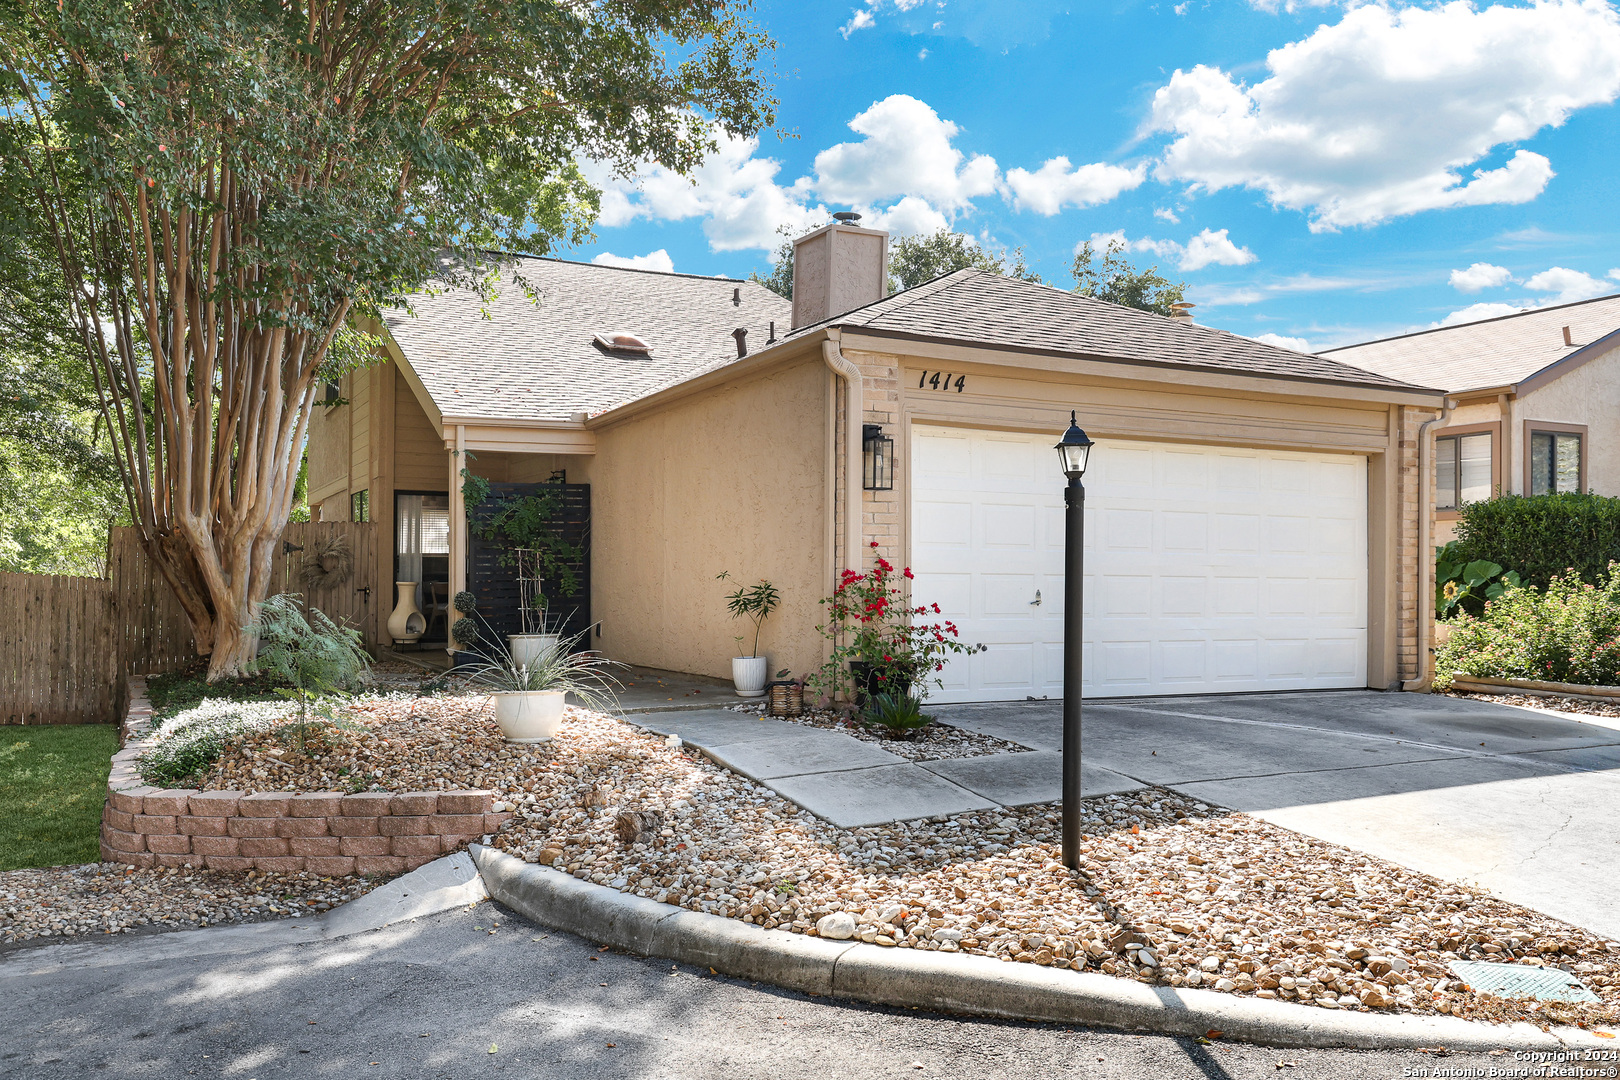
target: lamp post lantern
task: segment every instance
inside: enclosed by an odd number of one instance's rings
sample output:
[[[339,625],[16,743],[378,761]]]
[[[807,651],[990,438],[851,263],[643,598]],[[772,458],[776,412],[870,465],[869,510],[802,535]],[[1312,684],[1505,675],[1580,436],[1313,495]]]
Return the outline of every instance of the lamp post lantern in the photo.
[[[1081,482],[1093,442],[1077,424],[1076,413],[1071,411],[1071,423],[1056,448],[1068,483],[1065,489],[1065,598],[1064,621],[1062,777],[1062,861],[1070,870],[1079,868],[1080,846],[1082,738],[1083,561],[1084,489]]]

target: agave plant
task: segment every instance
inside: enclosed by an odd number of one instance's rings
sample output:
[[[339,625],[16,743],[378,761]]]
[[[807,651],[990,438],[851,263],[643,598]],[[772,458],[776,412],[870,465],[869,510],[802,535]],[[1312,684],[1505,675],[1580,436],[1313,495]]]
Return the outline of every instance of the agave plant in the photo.
[[[508,650],[497,645],[492,651],[496,655],[488,662],[467,668],[467,674],[471,683],[495,693],[515,693],[541,691],[561,691],[571,694],[585,707],[601,711],[617,707],[616,691],[621,685],[609,672],[611,668],[626,666],[579,647],[589,633],[588,629],[569,638],[560,640],[526,665],[516,663]]]
[[[886,728],[891,737],[908,738],[914,731],[927,725],[933,721],[933,717],[922,712],[921,701],[911,694],[893,694],[879,693],[870,696],[864,708],[863,717],[867,722]]]

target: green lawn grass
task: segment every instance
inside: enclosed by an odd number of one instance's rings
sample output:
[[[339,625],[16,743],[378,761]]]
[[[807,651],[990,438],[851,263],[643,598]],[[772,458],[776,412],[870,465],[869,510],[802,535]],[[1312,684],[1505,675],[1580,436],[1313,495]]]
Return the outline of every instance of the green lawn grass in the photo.
[[[118,748],[114,725],[0,725],[0,871],[99,861],[99,828],[111,758]]]

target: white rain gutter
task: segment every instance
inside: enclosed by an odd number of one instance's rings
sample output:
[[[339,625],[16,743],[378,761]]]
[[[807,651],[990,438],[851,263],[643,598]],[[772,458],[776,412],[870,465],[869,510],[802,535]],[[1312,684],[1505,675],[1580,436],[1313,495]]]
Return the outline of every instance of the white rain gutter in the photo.
[[[1433,440],[1428,437],[1430,428],[1436,425],[1443,425],[1456,405],[1450,397],[1444,397],[1440,414],[1421,424],[1418,432],[1419,468],[1419,508],[1417,648],[1418,676],[1401,684],[1402,691],[1429,692],[1433,679],[1429,642],[1434,621],[1434,579],[1435,562],[1432,550],[1433,494],[1434,467],[1433,460]]]
[[[822,344],[823,359],[829,369],[845,381],[846,389],[845,566],[856,570],[862,566],[861,537],[862,488],[858,482],[862,474],[862,422],[864,418],[863,382],[860,370],[842,355],[836,330],[831,330],[827,339]]]

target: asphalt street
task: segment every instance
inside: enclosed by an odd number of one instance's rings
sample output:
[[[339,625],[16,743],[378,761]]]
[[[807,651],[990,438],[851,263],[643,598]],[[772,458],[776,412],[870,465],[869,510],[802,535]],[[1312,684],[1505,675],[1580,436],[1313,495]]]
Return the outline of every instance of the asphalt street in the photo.
[[[1265,1077],[1377,1080],[1429,1075],[1435,1067],[1487,1069],[1512,1064],[1512,1056],[1288,1050],[1044,1025],[994,1022],[841,1003],[712,975],[709,971],[599,949],[592,943],[534,926],[490,902],[319,945],[288,945],[212,955],[175,949],[175,934],[123,939],[96,946],[35,947],[11,952],[0,960],[0,1076],[33,1079],[214,1077],[247,1080],[293,1077],[424,1078],[490,1077],[814,1080],[945,1077],[980,1080],[1073,1076],[1220,1080]]]

